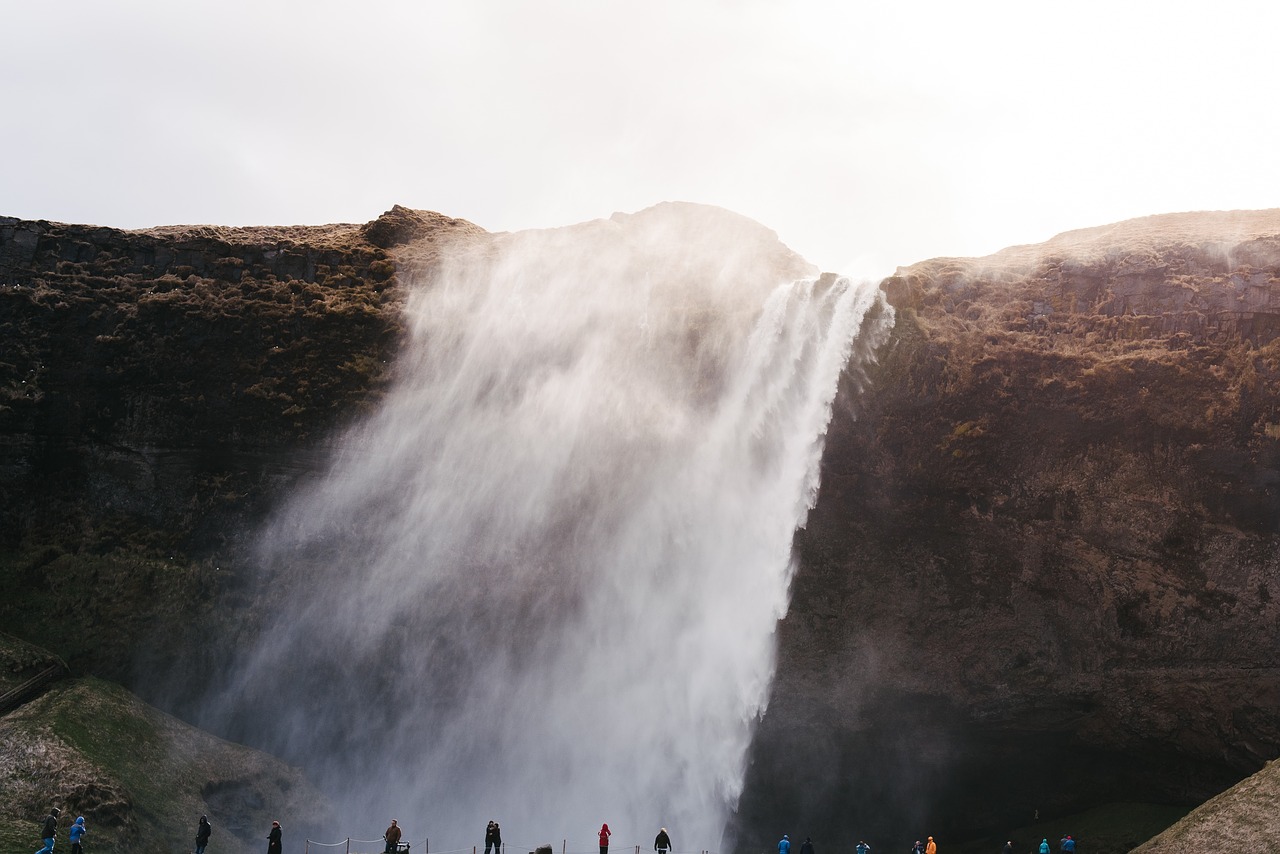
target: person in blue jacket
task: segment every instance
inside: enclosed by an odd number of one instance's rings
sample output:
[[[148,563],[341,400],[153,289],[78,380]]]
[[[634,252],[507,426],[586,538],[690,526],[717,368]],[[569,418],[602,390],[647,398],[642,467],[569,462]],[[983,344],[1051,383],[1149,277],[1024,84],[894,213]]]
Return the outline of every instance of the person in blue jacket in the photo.
[[[78,816],[69,831],[69,837],[71,844],[71,854],[82,854],[83,851],[81,842],[82,838],[87,831],[85,824],[85,816]]]
[[[1039,847],[1039,854],[1050,854],[1051,850],[1050,845],[1045,837]]]
[[[862,840],[860,840],[856,847],[856,854],[869,854],[871,849],[869,845]]]
[[[778,844],[778,854],[790,854],[790,844],[788,836],[785,833]]]

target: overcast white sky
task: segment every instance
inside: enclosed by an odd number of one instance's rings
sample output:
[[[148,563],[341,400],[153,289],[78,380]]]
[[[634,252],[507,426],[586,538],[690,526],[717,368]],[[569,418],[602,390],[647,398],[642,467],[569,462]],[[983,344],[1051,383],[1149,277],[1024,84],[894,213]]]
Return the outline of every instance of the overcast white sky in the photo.
[[[1273,2],[984,2],[980,0],[786,0],[372,0],[276,2],[0,0],[0,214],[131,228],[171,223],[280,224],[368,221],[395,203],[461,216],[493,231],[567,224],[676,199],[720,205],[756,218],[824,269],[878,273],[934,255],[985,253],[1066,230],[1164,211],[1280,207],[1280,5]]]

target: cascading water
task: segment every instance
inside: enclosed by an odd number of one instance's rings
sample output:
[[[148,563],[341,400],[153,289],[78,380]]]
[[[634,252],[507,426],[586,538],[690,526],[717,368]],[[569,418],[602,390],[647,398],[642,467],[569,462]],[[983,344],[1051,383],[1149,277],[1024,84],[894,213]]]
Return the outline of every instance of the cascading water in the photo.
[[[787,605],[792,538],[815,498],[822,441],[839,378],[854,345],[865,359],[888,332],[893,316],[878,290],[839,279],[794,278],[804,268],[761,227],[719,211],[676,205],[570,229],[496,236],[446,263],[415,290],[408,309],[412,329],[397,383],[375,415],[345,438],[326,478],[293,500],[263,535],[261,553],[271,617],[257,646],[238,659],[225,695],[234,733],[302,762],[343,807],[345,821],[377,832],[395,814],[413,839],[430,835],[432,851],[474,845],[494,817],[513,851],[568,837],[571,850],[589,850],[602,821],[611,824],[615,846],[644,845],[665,825],[679,850],[714,849],[740,790],[745,751],[772,678],[775,625]]]

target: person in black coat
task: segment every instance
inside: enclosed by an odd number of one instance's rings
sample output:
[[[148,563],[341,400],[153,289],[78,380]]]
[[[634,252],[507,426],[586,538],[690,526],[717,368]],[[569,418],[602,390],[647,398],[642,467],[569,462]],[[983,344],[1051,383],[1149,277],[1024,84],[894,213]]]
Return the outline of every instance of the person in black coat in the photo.
[[[206,848],[211,834],[211,825],[206,815],[201,815],[195,839],[195,854],[204,854]]]
[[[282,854],[282,829],[278,821],[272,821],[272,828],[268,837],[268,843],[267,854]]]
[[[58,820],[60,813],[59,808],[52,808],[49,815],[45,819],[42,828],[42,839],[46,846],[35,854],[52,854],[56,835]]]
[[[490,820],[486,828],[485,837],[485,854],[489,854],[491,849],[496,854],[500,854],[502,844],[500,827],[497,822]]]

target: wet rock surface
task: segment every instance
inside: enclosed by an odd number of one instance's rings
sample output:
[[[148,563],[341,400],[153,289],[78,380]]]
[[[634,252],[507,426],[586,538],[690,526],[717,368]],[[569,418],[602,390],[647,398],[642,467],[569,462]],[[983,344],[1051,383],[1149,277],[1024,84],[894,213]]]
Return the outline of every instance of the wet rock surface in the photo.
[[[884,284],[899,313],[897,330],[865,395],[844,394],[829,433],[820,499],[797,543],[801,559],[790,612],[781,625],[778,679],[754,747],[737,830],[747,843],[770,839],[778,826],[832,839],[855,836],[972,835],[1117,800],[1198,803],[1280,755],[1280,347],[1280,211],[1161,216],[1063,235],[1041,246],[1019,247],[982,259],[937,259],[901,269]]]
[[[982,259],[936,259],[902,269],[883,284],[898,312],[898,328],[870,378],[847,377],[827,440],[821,496],[797,544],[801,562],[789,615],[781,624],[778,680],[754,745],[736,832],[745,848],[773,845],[782,827],[828,847],[855,836],[976,833],[1119,799],[1199,803],[1280,753],[1280,540],[1280,212],[1160,216],[1070,234]],[[148,664],[218,609],[237,607],[242,539],[284,491],[320,468],[332,429],[372,407],[392,377],[406,283],[482,231],[460,220],[400,207],[367,225],[240,229],[194,226],[131,231],[0,218],[0,625],[61,654],[74,668],[138,684]],[[239,797],[234,785],[210,797]]]
[[[0,218],[0,555],[0,624],[62,654],[76,668],[136,683],[133,658],[140,647],[162,647],[238,581],[235,557],[244,535],[282,492],[321,466],[328,434],[374,405],[391,377],[390,365],[401,335],[405,289],[397,255],[371,241],[370,235],[410,233],[421,239],[412,268],[428,267],[450,242],[484,233],[465,221],[398,208],[367,225],[242,228],[175,226],[135,231]]]

